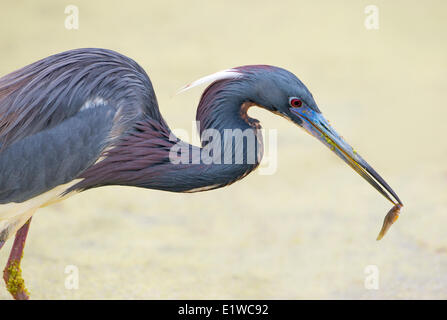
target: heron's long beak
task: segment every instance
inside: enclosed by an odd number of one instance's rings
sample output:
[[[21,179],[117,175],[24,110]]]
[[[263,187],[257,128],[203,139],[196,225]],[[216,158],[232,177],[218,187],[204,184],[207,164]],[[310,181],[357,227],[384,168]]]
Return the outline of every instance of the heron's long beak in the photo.
[[[299,108],[290,108],[291,112],[300,118],[304,122],[300,125],[309,133],[325,144],[328,147],[342,159],[352,168],[366,180],[387,199],[395,205],[403,205],[401,201],[397,195],[379,174],[347,143],[344,140],[330,125],[323,115],[309,108],[301,107]]]

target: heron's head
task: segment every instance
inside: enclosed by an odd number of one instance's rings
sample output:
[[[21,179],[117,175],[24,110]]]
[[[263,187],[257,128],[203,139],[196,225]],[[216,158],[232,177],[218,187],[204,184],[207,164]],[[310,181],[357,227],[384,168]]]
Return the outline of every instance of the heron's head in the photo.
[[[249,82],[252,89],[252,99],[254,103],[266,109],[291,121],[319,140],[358,173],[386,198],[394,204],[402,204],[399,198],[386,182],[334,129],[325,118],[316,103],[312,95],[305,85],[292,73],[281,68],[269,66],[247,66],[233,69],[242,72],[241,78]]]
[[[227,79],[235,95],[239,94],[241,99],[268,110],[291,121],[319,140],[357,172],[385,197],[394,204],[402,205],[400,199],[385,181],[332,127],[319,109],[312,95],[305,85],[292,73],[284,69],[266,65],[249,65],[225,70],[200,79],[180,89],[183,91],[206,82],[216,82]]]

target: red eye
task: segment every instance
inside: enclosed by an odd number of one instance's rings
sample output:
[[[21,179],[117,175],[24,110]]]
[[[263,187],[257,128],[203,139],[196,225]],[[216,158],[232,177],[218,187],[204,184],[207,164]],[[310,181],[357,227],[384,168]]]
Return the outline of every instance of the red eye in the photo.
[[[296,98],[291,98],[289,104],[290,102],[290,106],[298,108],[302,106],[302,101],[300,99]]]

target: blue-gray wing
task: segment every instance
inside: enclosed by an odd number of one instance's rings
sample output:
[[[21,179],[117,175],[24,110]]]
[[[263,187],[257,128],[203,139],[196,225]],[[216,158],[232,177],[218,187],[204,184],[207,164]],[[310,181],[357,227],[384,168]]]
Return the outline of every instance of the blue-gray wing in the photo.
[[[97,104],[83,110],[53,127],[28,136],[6,147],[0,154],[0,204],[12,202],[22,202],[54,188],[59,185],[64,184],[74,179],[87,168],[96,162],[110,142],[114,126],[115,108],[105,104]]]

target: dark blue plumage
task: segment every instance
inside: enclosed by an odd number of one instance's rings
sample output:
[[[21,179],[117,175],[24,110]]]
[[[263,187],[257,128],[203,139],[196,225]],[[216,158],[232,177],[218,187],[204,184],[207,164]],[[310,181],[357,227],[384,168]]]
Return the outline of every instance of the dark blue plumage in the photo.
[[[260,158],[257,153],[255,163],[241,165],[223,164],[219,166],[212,164],[173,165],[169,160],[169,149],[177,142],[160,114],[155,94],[148,76],[136,62],[114,51],[102,49],[76,49],[49,57],[27,66],[0,79],[0,137],[1,149],[0,168],[5,168],[0,175],[0,203],[21,202],[61,184],[81,177],[83,181],[66,191],[81,190],[107,185],[130,185],[179,192],[212,188],[226,185],[244,176],[259,164]],[[271,67],[248,68],[245,80],[227,80],[217,82],[206,90],[199,105],[197,117],[201,124],[200,130],[214,128],[218,130],[237,128],[244,130],[257,127],[246,115],[240,113],[241,105],[246,99],[248,84],[258,86],[252,88],[260,91],[261,82],[247,81],[256,74],[256,68],[261,72]],[[91,113],[90,117],[98,117],[97,121],[105,121],[102,112],[113,113],[113,120],[95,127],[99,140],[86,144],[81,143],[91,134],[90,123],[81,124],[73,119],[84,117],[84,113]],[[71,140],[79,140],[79,148],[72,148],[70,156],[72,167],[49,165],[60,159],[60,155],[69,156],[64,150],[68,136],[58,135],[59,131],[70,132]],[[28,165],[31,150],[41,155]],[[24,171],[8,170],[7,165],[28,168]],[[142,153],[138,154],[137,139],[143,139],[139,143],[144,145]],[[259,136],[256,142],[262,150],[262,140]],[[104,160],[91,167],[101,156],[105,156]],[[196,146],[190,146],[191,150],[197,150]],[[12,178],[20,175],[18,180]]]

